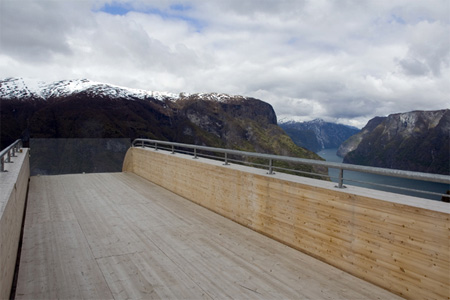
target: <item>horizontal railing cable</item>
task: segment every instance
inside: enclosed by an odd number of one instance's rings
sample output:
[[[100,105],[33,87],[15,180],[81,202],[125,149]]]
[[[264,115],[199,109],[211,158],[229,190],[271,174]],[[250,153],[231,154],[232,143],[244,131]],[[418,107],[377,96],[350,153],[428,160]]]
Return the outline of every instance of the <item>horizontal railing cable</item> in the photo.
[[[267,168],[269,174],[275,174],[274,170],[279,170],[316,176],[327,178],[337,178],[338,183],[337,187],[344,188],[344,181],[349,182],[352,180],[344,178],[344,171],[354,171],[364,173],[408,179],[418,180],[446,184],[450,184],[450,176],[446,175],[425,173],[420,172],[400,170],[340,163],[293,157],[252,152],[204,146],[149,139],[135,139],[132,143],[132,147],[150,147],[156,150],[161,149],[172,151],[172,153],[179,152],[194,155],[194,158],[201,156],[207,157],[201,151],[212,153],[219,153],[224,155],[223,157],[206,154],[210,158],[222,160],[226,164],[231,162]],[[286,162],[301,165],[306,165],[316,167],[330,168],[339,170],[339,177],[331,177],[327,175],[285,168],[273,165],[274,161],[279,162]],[[445,197],[450,197],[449,195],[426,191],[412,189],[389,185],[385,185],[369,182],[362,182],[368,184],[388,187],[434,195],[439,195]],[[249,161],[240,161],[229,157],[234,156],[262,159],[266,160],[270,163],[266,165]],[[191,151],[178,149],[190,149]]]

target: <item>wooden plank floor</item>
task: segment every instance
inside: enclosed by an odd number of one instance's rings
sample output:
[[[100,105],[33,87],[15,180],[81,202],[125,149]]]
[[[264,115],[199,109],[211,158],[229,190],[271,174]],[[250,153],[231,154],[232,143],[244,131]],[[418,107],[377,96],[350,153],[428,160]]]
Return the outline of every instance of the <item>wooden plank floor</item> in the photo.
[[[105,173],[31,177],[16,298],[30,298],[153,299],[221,299],[225,298],[244,299],[397,299],[395,295],[361,280],[235,223],[147,181],[133,174],[125,173]]]

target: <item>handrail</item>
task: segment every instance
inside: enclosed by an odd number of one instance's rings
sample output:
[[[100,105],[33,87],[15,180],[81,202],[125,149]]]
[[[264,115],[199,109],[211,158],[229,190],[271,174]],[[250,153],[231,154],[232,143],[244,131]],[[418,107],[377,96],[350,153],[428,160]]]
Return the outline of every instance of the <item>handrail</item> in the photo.
[[[198,150],[208,151],[218,153],[223,153],[225,164],[228,164],[228,154],[237,155],[265,159],[269,160],[268,171],[269,169],[269,174],[273,174],[273,161],[280,161],[303,164],[312,166],[316,166],[339,169],[338,188],[344,188],[343,182],[344,180],[344,170],[388,176],[426,181],[439,183],[450,184],[450,176],[446,175],[425,173],[419,172],[374,167],[324,161],[284,156],[259,153],[219,148],[172,142],[149,139],[135,139],[132,143],[133,148],[140,144],[140,146],[151,145],[157,150],[159,145],[171,146],[172,153],[175,153],[175,147],[180,147],[194,150],[194,158],[197,158],[198,154]],[[428,193],[442,196],[446,195],[430,192],[425,192]]]
[[[5,169],[5,163],[12,163],[11,158],[12,157],[16,157],[16,151],[17,153],[21,147],[22,149],[22,141],[23,140],[19,139],[13,143],[0,152],[0,156],[1,166],[0,171],[3,172],[7,172]],[[6,159],[5,161],[5,157],[6,155]]]

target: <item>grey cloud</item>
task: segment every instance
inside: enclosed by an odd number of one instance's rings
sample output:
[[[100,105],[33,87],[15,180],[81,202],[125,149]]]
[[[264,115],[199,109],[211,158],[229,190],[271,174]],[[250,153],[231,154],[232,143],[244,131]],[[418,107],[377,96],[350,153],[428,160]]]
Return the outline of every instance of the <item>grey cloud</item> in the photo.
[[[145,27],[149,25],[142,22],[142,18],[138,18],[132,13],[125,16],[113,16],[103,13],[98,13],[95,18],[96,25],[88,30],[80,30],[71,36],[71,42],[72,48],[82,49],[73,60],[78,62],[74,67],[78,69],[84,67],[90,70],[95,70],[104,75],[100,70],[105,69],[111,73],[107,78],[115,78],[123,85],[127,85],[127,81],[134,85],[145,80],[155,82],[150,76],[158,72],[166,74],[171,73],[170,77],[178,77],[188,74],[194,69],[202,67],[196,52],[180,42],[171,46],[151,36]],[[141,86],[141,88],[148,88],[148,86]],[[149,76],[143,76],[146,72]],[[160,88],[156,85],[155,89]]]
[[[276,14],[290,12],[299,11],[304,5],[305,1],[299,0],[278,0],[280,1],[264,0],[245,1],[237,0],[230,0],[228,1],[218,1],[213,4],[217,5],[221,10],[224,9],[246,16],[258,13]]]
[[[350,119],[355,118],[359,116],[367,116],[372,114],[376,111],[379,104],[377,100],[369,98],[365,98],[362,96],[357,98],[349,96],[345,98],[339,98],[331,99],[326,102],[327,112],[327,116],[335,118],[339,118]]]
[[[400,60],[399,63],[402,68],[405,72],[406,74],[416,76],[422,76],[427,75],[430,71],[426,64],[414,58],[407,58]]]
[[[448,18],[448,2],[445,0],[428,0],[426,1],[407,1],[402,5],[398,5],[394,6],[391,10],[391,15],[399,20],[400,22],[408,24],[416,24],[424,21],[433,22],[447,18]]]
[[[6,0],[0,2],[0,46],[1,52],[16,58],[37,63],[50,61],[55,54],[69,55],[72,54],[70,46],[67,42],[67,36],[74,27],[79,27],[89,19],[85,17],[82,19],[76,17],[76,13],[69,11],[74,7],[79,9],[79,4],[71,1],[36,1]],[[84,5],[89,2],[85,0]]]

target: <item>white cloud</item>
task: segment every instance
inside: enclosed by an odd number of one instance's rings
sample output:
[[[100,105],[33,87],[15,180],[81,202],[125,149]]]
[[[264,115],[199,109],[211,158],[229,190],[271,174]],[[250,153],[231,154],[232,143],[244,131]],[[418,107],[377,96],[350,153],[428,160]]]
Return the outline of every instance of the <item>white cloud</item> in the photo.
[[[262,0],[254,1],[229,0],[127,1],[120,7],[120,1],[82,0],[55,1],[2,0],[0,10],[0,77],[16,76],[33,77],[49,80],[85,77],[131,87],[176,92],[220,92],[257,97],[272,104],[278,115],[295,115],[305,120],[319,118],[360,126],[373,116],[418,109],[440,109],[449,107],[450,46],[449,4],[448,0],[338,1],[287,0],[281,1]],[[121,15],[110,14],[115,5]],[[104,3],[109,3],[109,14]]]

